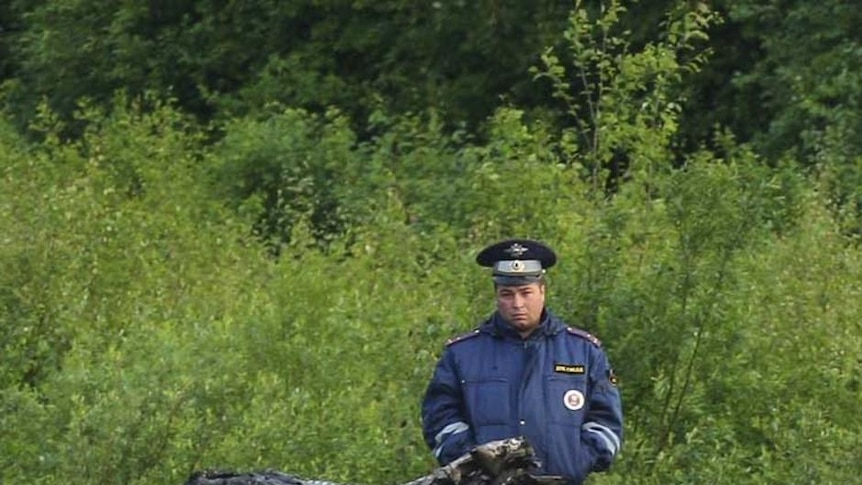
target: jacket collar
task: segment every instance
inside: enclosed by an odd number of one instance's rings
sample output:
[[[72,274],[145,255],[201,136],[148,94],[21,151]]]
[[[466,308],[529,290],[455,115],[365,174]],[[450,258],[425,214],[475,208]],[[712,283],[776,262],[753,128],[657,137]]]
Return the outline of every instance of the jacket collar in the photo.
[[[503,319],[499,312],[495,311],[493,315],[481,326],[481,330],[489,333],[495,337],[522,340],[521,336],[516,329]],[[563,330],[565,326],[549,309],[545,308],[542,313],[541,320],[539,327],[530,335],[529,339],[545,338],[556,334]]]

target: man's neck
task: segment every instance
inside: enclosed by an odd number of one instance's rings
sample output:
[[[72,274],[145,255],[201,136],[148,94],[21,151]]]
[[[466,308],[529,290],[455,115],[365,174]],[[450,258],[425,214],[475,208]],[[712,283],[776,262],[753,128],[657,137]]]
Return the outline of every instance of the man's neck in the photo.
[[[519,334],[523,340],[527,340],[530,336],[534,332],[536,331],[537,327],[534,327],[528,330],[518,331]]]

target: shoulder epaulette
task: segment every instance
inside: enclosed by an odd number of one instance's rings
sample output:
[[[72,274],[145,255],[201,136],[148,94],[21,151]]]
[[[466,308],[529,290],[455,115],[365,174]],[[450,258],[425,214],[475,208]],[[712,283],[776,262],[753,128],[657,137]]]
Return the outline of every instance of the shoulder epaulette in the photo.
[[[567,326],[566,331],[570,334],[580,337],[589,341],[598,347],[601,347],[601,341],[597,337],[590,333],[584,330],[575,327]]]
[[[451,338],[447,341],[445,345],[449,346],[454,344],[471,338],[479,335],[481,331],[477,328],[468,332]]]

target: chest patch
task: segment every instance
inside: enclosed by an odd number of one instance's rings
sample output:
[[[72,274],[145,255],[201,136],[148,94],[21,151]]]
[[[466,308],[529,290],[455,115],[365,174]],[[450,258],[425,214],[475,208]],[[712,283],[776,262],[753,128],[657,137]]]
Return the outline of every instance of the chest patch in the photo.
[[[559,363],[554,365],[554,372],[568,374],[573,374],[578,375],[585,374],[585,366],[578,364],[561,364]]]
[[[584,405],[585,401],[583,393],[578,390],[573,389],[566,392],[563,397],[563,403],[566,408],[570,410],[575,411],[580,410]]]

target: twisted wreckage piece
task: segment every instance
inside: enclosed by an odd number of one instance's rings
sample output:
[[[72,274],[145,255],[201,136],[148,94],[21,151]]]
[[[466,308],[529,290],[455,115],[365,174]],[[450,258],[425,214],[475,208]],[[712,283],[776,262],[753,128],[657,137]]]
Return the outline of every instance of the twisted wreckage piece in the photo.
[[[471,452],[444,466],[436,469],[430,474],[408,482],[402,485],[565,485],[565,478],[545,475],[537,476],[530,473],[537,465],[534,450],[524,438],[512,438],[488,443],[476,447]],[[276,471],[242,473],[219,471],[196,472],[186,481],[184,485],[340,485],[333,482],[306,479]]]

